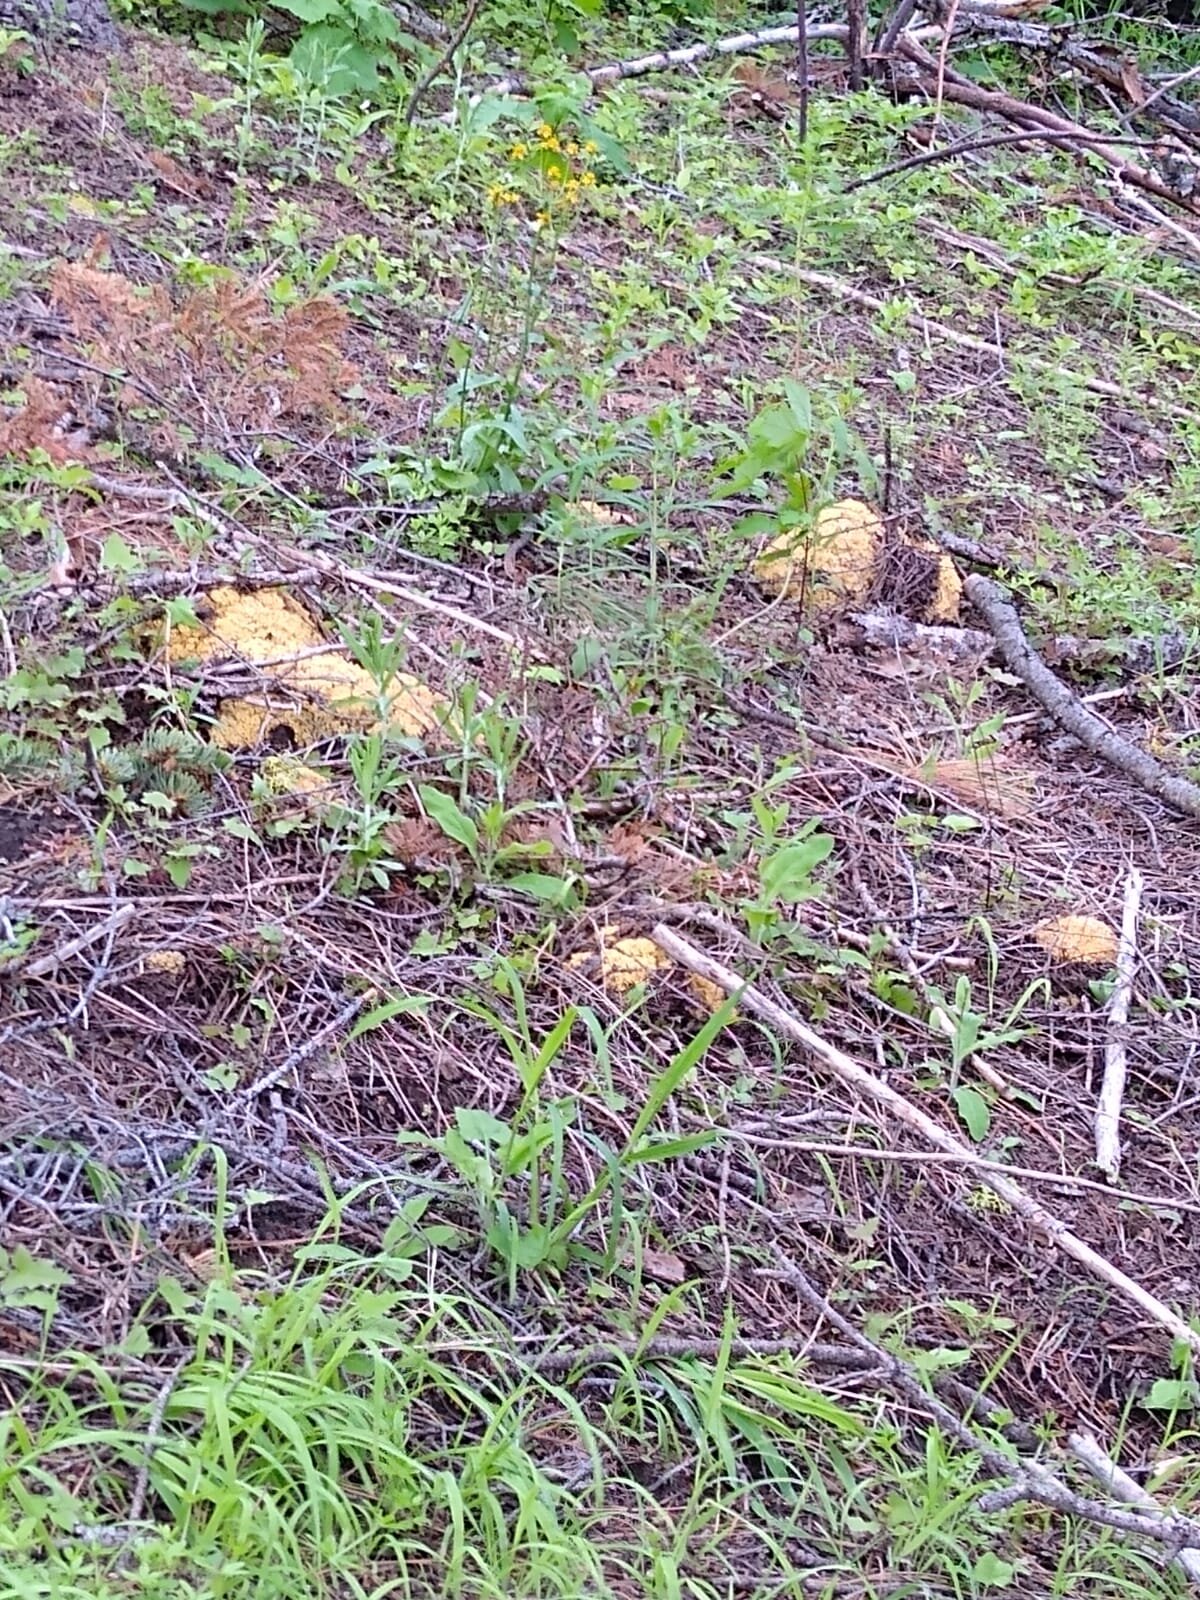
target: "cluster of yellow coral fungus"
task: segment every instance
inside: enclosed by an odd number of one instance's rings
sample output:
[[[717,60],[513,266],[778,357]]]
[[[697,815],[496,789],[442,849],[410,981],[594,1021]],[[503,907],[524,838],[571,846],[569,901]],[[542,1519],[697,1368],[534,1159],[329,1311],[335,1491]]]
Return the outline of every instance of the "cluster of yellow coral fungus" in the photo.
[[[1113,928],[1099,918],[1076,914],[1065,914],[1042,922],[1033,929],[1033,939],[1056,964],[1076,964],[1109,967],[1116,961],[1118,946],[1117,936]]]
[[[386,701],[373,675],[338,651],[329,647],[314,617],[292,596],[280,588],[242,592],[230,587],[216,587],[205,598],[203,623],[174,627],[167,640],[167,653],[172,662],[236,659],[261,668],[271,686],[247,696],[223,700],[211,732],[213,743],[226,750],[254,748],[277,728],[289,728],[295,744],[303,746],[333,735],[386,728],[407,736],[425,735],[438,727],[448,709],[445,700],[415,678],[399,673],[388,686]]]
[[[566,963],[568,969],[577,970],[595,962],[601,984],[611,994],[623,996],[636,987],[647,983],[659,972],[664,972],[675,966],[672,960],[654,940],[646,936],[621,936],[616,925],[606,925],[599,930],[597,950],[582,950],[569,957]],[[725,1003],[726,995],[719,985],[695,973],[687,972],[684,976],[685,985],[692,997],[703,1010],[713,1014]]]
[[[754,578],[768,593],[799,602],[810,613],[830,612],[849,604],[864,604],[877,573],[885,550],[884,526],[877,512],[860,500],[846,499],[822,509],[809,530],[790,529],[774,538],[761,552],[754,564]],[[937,559],[937,588],[926,609],[924,620],[939,623],[957,622],[962,594],[962,582],[952,560],[927,541],[908,541],[912,548]]]

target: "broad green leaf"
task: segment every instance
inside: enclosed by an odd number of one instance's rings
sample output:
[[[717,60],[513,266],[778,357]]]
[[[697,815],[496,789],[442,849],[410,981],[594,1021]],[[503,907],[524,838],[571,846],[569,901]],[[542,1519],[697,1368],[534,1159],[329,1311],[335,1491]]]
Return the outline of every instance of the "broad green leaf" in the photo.
[[[981,1143],[987,1136],[991,1123],[991,1111],[987,1101],[979,1091],[969,1086],[960,1085],[951,1092],[958,1113],[974,1142]]]
[[[479,842],[478,830],[473,820],[464,813],[452,796],[430,785],[420,785],[418,791],[423,809],[447,837],[464,846],[473,856],[477,855]]]

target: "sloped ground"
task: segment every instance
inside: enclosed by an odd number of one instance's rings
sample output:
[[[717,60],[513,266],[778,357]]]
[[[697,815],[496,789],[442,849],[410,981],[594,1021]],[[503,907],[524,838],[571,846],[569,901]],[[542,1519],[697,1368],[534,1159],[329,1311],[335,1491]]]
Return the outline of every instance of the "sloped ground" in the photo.
[[[1176,1575],[1130,1535],[1057,1515],[980,1506],[989,1473],[829,1316],[843,1315],[962,1403],[980,1388],[1052,1462],[1070,1429],[1089,1430],[1141,1480],[1166,1456],[1184,1508],[1196,1491],[1188,1375],[1163,1328],[1020,1221],[968,1163],[945,1160],[745,1008],[689,1055],[712,1002],[651,950],[617,993],[610,947],[665,923],[754,982],[991,1162],[1008,1165],[1063,1224],[1186,1319],[1197,1302],[1196,827],[1080,751],[985,654],[866,648],[851,604],[814,617],[755,583],[745,514],[772,507],[800,469],[820,499],[882,494],[837,432],[840,411],[888,479],[890,525],[942,537],[1014,586],[1029,629],[1117,729],[1186,771],[1193,734],[1196,299],[1182,254],[1109,214],[1068,156],[1025,152],[845,190],[896,153],[903,117],[871,97],[819,99],[810,167],[727,79],[613,88],[586,114],[554,119],[594,179],[570,208],[509,150],[538,140],[532,107],[462,134],[431,125],[402,148],[379,127],[296,128],[294,107],[248,97],[168,43],[140,41],[127,63],[7,76],[3,96],[4,633],[2,1078],[3,1331],[13,1593],[269,1593],[676,1594],[1175,1592]],[[1034,930],[1065,912],[1118,926],[1130,868],[1144,875],[1119,1187],[1090,1165],[1113,963],[1052,962]],[[379,684],[403,670],[441,699],[440,723],[385,737],[318,723],[294,672],[330,648]],[[171,636],[219,628],[228,590],[292,594],[318,631],[180,652]],[[730,497],[717,492],[784,376],[811,396],[811,427],[793,410],[780,471]],[[222,703],[257,693],[263,739],[223,758],[209,740]],[[1148,668],[1114,666],[1111,639],[1151,640]]]

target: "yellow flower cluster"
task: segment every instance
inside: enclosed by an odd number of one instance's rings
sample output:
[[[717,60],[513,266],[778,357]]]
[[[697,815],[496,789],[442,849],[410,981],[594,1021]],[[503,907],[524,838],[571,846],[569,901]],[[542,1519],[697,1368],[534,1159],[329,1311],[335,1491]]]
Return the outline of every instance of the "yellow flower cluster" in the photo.
[[[562,138],[550,123],[542,122],[535,130],[532,140],[518,140],[509,149],[509,162],[539,177],[548,192],[531,225],[536,231],[550,223],[555,202],[563,203],[569,207],[578,204],[584,190],[595,187],[596,177],[589,160],[600,153],[594,140],[579,141],[573,138]],[[511,182],[500,181],[488,186],[488,200],[495,207],[516,206],[522,196]]]

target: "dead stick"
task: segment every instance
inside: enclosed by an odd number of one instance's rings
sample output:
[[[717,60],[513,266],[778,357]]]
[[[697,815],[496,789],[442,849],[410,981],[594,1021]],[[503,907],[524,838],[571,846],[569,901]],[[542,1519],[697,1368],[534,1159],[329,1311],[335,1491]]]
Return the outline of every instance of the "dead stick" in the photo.
[[[806,1025],[800,1019],[661,922],[653,928],[652,938],[671,958],[735,995],[740,1005],[821,1060],[838,1078],[886,1109],[939,1150],[970,1158],[968,1146],[885,1082]],[[979,1181],[989,1187],[1052,1245],[1136,1305],[1176,1339],[1200,1356],[1200,1334],[1152,1293],[1085,1242],[1015,1182],[992,1170],[975,1168]]]
[[[1142,874],[1131,866],[1126,882],[1121,929],[1116,962],[1116,978],[1108,1008],[1104,1074],[1096,1108],[1094,1128],[1097,1167],[1112,1180],[1118,1179],[1121,1159],[1120,1120],[1127,1073],[1127,1050],[1125,1032],[1133,989],[1137,958],[1137,923],[1143,887]]]
[[[106,937],[114,934],[134,917],[137,909],[136,903],[129,903],[119,907],[101,923],[29,963],[22,968],[15,962],[6,969],[9,973],[19,971],[24,978],[38,978],[47,976],[69,961]]]
[[[1044,142],[1069,148],[1074,144],[1100,143],[1152,150],[1154,142],[1137,138],[1117,137],[1098,134],[1087,135],[1044,129],[1030,130],[962,139],[951,144],[924,151],[897,161],[844,185],[844,192],[851,192],[887,178],[960,156],[998,147],[1036,142]]]
[[[780,1267],[757,1269],[757,1276],[774,1278],[789,1285],[809,1308],[855,1345],[879,1355],[884,1381],[917,1411],[926,1413],[946,1434],[977,1455],[983,1468],[995,1477],[1012,1479],[1010,1487],[985,1493],[976,1504],[989,1510],[1024,1500],[1034,1500],[1066,1515],[1172,1544],[1177,1548],[1200,1549],[1200,1525],[1185,1517],[1162,1512],[1128,1512],[1083,1498],[1070,1489],[1056,1473],[1036,1459],[1014,1462],[929,1391],[912,1364],[882,1348],[853,1325],[817,1288],[796,1263],[784,1258]]]
[[[1068,1447],[1071,1453],[1114,1498],[1157,1517],[1165,1515],[1159,1503],[1107,1455],[1093,1436],[1081,1432],[1069,1434]],[[1200,1583],[1200,1552],[1190,1548],[1182,1550],[1172,1557],[1172,1563],[1194,1583]]]
[[[1186,815],[1200,819],[1200,786],[1167,770],[1152,756],[1108,727],[1098,716],[1086,709],[1042,661],[1025,636],[1016,611],[1004,590],[979,574],[967,577],[963,590],[990,627],[1005,664],[1024,682],[1033,696],[1058,725],[1078,739],[1085,748],[1139,784],[1146,791]]]
[[[624,80],[695,63],[716,56],[742,53],[776,45],[798,43],[799,27],[794,24],[734,35],[712,42],[702,42],[637,58],[584,69],[580,75],[588,79],[593,85]],[[528,91],[527,80],[519,75],[498,80],[471,98],[472,107],[489,95],[523,94]],[[815,27],[806,27],[807,43],[817,40],[845,41],[847,35],[846,24],[821,24]]]
[[[1156,401],[1153,395],[1139,395],[1111,381],[1067,369],[1056,363],[1031,353],[1013,352],[999,344],[933,319],[913,314],[908,324],[925,336],[994,357],[1002,367],[1013,363],[1062,379],[1082,389],[1130,404],[1136,403],[1152,409]],[[769,255],[756,254],[744,258],[750,265],[794,279],[829,295],[882,314],[891,310],[891,304],[834,274],[798,267],[793,263]],[[1182,407],[1165,404],[1161,409],[1174,420],[1194,425],[1200,422],[1200,415]]]
[[[799,81],[798,131],[801,145],[806,142],[808,126],[809,81],[807,10],[806,0],[797,0],[797,70]]]
[[[471,0],[460,25],[449,42],[444,52],[417,84],[410,98],[404,117],[404,127],[411,127],[421,100],[434,82],[451,63],[456,52],[463,43],[480,9],[481,0]]]
[[[1113,169],[1118,178],[1196,214],[1197,206],[1174,191],[1154,174],[1126,159],[1119,150],[1107,143],[1096,141],[1090,131],[1076,122],[1001,92],[984,89],[955,73],[939,69],[939,65],[922,45],[909,34],[897,41],[900,52],[926,72],[935,75],[939,96],[960,104],[1030,127],[1041,127],[1076,137]]]

